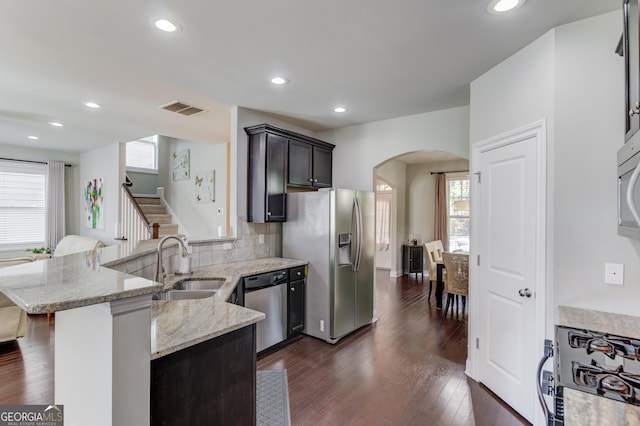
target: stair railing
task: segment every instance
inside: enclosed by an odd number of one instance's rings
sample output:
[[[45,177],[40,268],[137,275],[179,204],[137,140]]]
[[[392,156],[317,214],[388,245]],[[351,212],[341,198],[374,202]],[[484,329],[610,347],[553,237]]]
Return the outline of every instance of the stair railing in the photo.
[[[143,240],[154,239],[158,239],[159,227],[159,223],[150,223],[135,198],[130,192],[128,183],[123,183],[121,194],[122,216],[122,236],[131,242],[137,242]]]

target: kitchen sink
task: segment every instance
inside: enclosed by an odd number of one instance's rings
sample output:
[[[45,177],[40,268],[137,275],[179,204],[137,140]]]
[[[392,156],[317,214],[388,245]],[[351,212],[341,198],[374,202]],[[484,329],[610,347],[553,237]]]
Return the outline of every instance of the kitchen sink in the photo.
[[[216,294],[216,290],[170,290],[163,293],[154,294],[152,298],[154,300],[179,300],[198,299],[202,299],[210,297]]]
[[[225,283],[226,279],[224,278],[189,278],[177,282],[173,289],[173,290],[186,291],[209,290],[218,290]]]

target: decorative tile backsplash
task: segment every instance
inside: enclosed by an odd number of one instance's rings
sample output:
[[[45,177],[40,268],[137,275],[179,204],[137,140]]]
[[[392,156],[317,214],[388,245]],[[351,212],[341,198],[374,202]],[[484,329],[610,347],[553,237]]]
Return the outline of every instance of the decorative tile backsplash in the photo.
[[[271,224],[253,223],[246,222],[246,217],[238,217],[237,239],[232,241],[213,241],[188,243],[192,250],[192,267],[196,268],[243,260],[257,259],[271,257],[280,257],[282,253],[281,243],[282,239],[282,225],[278,223]],[[116,270],[149,279],[155,279],[157,253],[149,253],[109,267]],[[179,255],[177,246],[172,246],[164,250],[164,265],[168,267],[168,274],[176,269]],[[260,243],[261,234],[264,242]]]

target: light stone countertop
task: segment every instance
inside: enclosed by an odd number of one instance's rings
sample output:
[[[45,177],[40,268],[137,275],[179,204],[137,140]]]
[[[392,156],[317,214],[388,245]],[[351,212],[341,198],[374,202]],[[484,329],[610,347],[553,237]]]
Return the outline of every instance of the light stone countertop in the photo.
[[[557,308],[557,324],[563,326],[619,335],[626,337],[640,338],[640,334],[638,326],[640,322],[640,318],[637,316],[619,313],[607,312],[597,309],[593,309],[581,306],[573,306],[559,305]]]
[[[0,291],[29,314],[40,314],[65,310],[137,296],[150,295],[170,289],[179,281],[191,278],[224,278],[225,282],[212,298],[201,299],[166,301],[151,301],[151,357],[154,359],[252,324],[264,319],[265,314],[225,302],[243,277],[283,269],[306,265],[307,261],[278,258],[268,258],[242,261],[197,268],[192,275],[168,275],[164,284],[111,269],[108,267],[158,250],[156,241],[146,241],[134,245],[126,243],[81,253],[47,259],[0,269]]]
[[[92,251],[47,259],[0,269],[0,291],[29,314],[48,313],[138,296],[162,292],[162,285],[154,281],[120,272],[101,266],[104,253],[110,250],[99,249]]]
[[[165,289],[171,289],[179,281],[191,278],[226,278],[225,284],[211,297],[203,299],[164,301],[152,301],[151,312],[151,359],[155,359],[219,336],[263,320],[265,314],[225,302],[243,277],[289,268],[307,265],[307,261],[280,258],[266,258],[233,262],[194,269],[193,275],[169,275],[166,280]]]

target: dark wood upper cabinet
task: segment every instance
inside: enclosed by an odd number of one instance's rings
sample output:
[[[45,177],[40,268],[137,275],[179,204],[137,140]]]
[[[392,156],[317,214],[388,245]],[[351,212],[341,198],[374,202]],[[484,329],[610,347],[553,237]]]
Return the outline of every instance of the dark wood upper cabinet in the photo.
[[[332,186],[332,152],[335,146],[326,142],[300,134],[265,124],[245,128],[248,138],[248,222],[281,222],[286,220],[286,191],[290,191],[315,189]]]
[[[287,144],[287,138],[268,133],[249,135],[248,196],[248,222],[281,222],[286,220],[286,189],[285,180]]]
[[[318,146],[313,146],[313,173],[314,181],[313,185],[316,187],[332,187],[332,149],[323,148]]]
[[[288,176],[288,184],[296,186],[313,186],[313,145],[312,145],[294,140],[289,140],[289,150],[288,159],[289,163]]]
[[[332,186],[332,153],[333,147],[326,147],[297,140],[290,139],[289,143],[288,174],[288,185],[296,187],[320,188]]]

